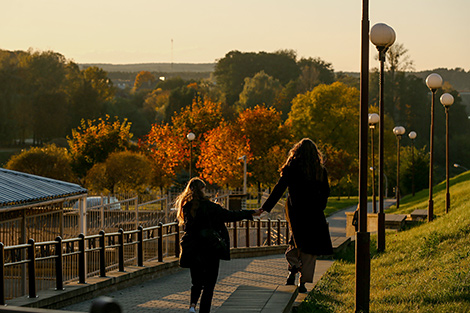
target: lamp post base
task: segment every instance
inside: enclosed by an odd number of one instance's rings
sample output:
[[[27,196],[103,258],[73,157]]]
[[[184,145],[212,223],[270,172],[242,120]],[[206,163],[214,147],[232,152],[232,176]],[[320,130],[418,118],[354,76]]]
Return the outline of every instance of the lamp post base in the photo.
[[[356,259],[356,294],[355,311],[356,313],[363,312],[369,312],[370,290],[370,273],[371,269],[370,264],[370,232],[356,232],[356,251],[355,255]]]
[[[446,194],[446,202],[445,206],[446,204],[445,209],[446,207],[446,213],[448,213],[450,208],[450,194],[448,191]]]
[[[428,203],[428,222],[434,221],[433,220],[433,201],[431,198]]]
[[[384,252],[385,250],[385,213],[383,212],[379,212],[377,218],[378,216],[377,227],[378,232],[377,237],[377,251],[380,252]]]

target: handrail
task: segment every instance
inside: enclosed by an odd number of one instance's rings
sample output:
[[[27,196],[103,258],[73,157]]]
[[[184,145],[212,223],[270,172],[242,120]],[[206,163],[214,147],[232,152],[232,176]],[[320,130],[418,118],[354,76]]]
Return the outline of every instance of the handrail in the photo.
[[[141,226],[134,230],[125,231],[121,228],[116,232],[106,233],[102,230],[97,234],[86,236],[80,234],[77,238],[63,239],[59,236],[53,241],[35,243],[34,239],[29,239],[28,243],[5,247],[0,241],[0,305],[5,305],[5,267],[26,264],[28,270],[29,298],[37,298],[35,269],[37,261],[54,260],[55,266],[56,290],[64,290],[63,268],[64,258],[68,256],[78,255],[78,280],[80,284],[86,284],[86,254],[95,251],[99,251],[99,277],[106,277],[107,269],[105,255],[106,249],[117,249],[119,271],[124,271],[124,247],[137,246],[136,253],[132,258],[137,257],[137,266],[143,266],[144,258],[144,243],[157,240],[157,262],[164,262],[163,247],[164,238],[174,237],[174,255],[178,258],[180,251],[179,239],[181,232],[178,222],[173,222],[164,224],[160,222],[158,225],[145,228]],[[261,246],[263,241],[267,246],[286,244],[288,233],[287,221],[279,220],[267,220],[247,221],[227,223],[232,236],[232,242],[234,248],[244,244],[248,249],[251,245],[250,241],[251,237],[250,230],[255,231],[257,246]],[[11,262],[5,263],[5,254],[9,250],[12,256]],[[246,242],[239,242],[239,235],[245,235]],[[282,224],[286,229],[285,235],[281,233]],[[94,246],[97,238],[98,245]],[[267,225],[262,232],[263,225]],[[273,238],[273,231],[277,237]],[[20,253],[23,249],[27,253]],[[147,237],[143,237],[146,231]],[[74,245],[78,242],[78,248]],[[88,241],[88,248],[85,247]],[[265,237],[261,238],[263,233]],[[36,254],[40,252],[40,256]]]

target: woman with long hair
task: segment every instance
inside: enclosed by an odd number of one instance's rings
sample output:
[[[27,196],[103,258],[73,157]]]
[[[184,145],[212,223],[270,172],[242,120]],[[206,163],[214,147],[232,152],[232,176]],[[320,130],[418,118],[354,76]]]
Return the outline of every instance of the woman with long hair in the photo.
[[[323,163],[323,157],[312,140],[304,138],[291,149],[285,162],[280,171],[280,178],[266,201],[260,209],[269,213],[288,188],[288,196],[286,204],[286,217],[289,222],[291,235],[286,255],[289,273],[286,284],[295,285],[296,274],[300,272],[299,292],[306,293],[305,283],[312,283],[315,267],[316,257],[320,255],[332,255],[333,251],[327,222],[323,212],[326,207],[327,201],[330,191],[326,170]]]
[[[204,181],[198,178],[192,178],[182,193],[176,199],[177,217],[185,232],[181,240],[180,267],[189,268],[192,282],[189,313],[193,313],[200,296],[199,313],[210,313],[212,298],[218,275],[220,259],[230,260],[230,241],[228,231],[224,223],[248,219],[252,220],[254,215],[261,215],[261,210],[253,210],[231,211],[225,209],[218,204],[211,201],[204,194],[205,185]]]

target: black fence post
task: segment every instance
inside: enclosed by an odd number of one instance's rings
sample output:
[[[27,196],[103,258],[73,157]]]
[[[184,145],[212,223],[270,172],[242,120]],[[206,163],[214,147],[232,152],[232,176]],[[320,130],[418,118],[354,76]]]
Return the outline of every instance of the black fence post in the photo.
[[[4,244],[0,242],[0,259],[1,263],[0,268],[0,305],[5,305],[5,297],[4,278]]]
[[[269,218],[267,221],[267,246],[271,246],[271,221]]]
[[[176,222],[175,229],[175,257],[179,257],[180,251],[180,235],[179,222]]]
[[[233,247],[236,248],[238,247],[238,222],[233,222]]]
[[[27,249],[28,251],[28,270],[29,290],[29,298],[35,298],[37,297],[36,293],[35,276],[35,243],[34,239],[29,239],[28,241],[28,245],[29,245]]]
[[[278,236],[277,241],[277,245],[281,245],[281,219],[278,218],[277,223],[277,230]]]
[[[260,248],[261,244],[261,228],[262,222],[260,218],[257,222],[257,244]]]
[[[56,258],[55,262],[56,274],[56,290],[64,290],[63,283],[63,254],[62,243],[62,239],[59,235],[55,240],[56,242],[55,247],[56,245]]]
[[[125,271],[124,268],[124,231],[121,227],[118,231],[119,233],[119,251],[118,249],[119,257],[119,270],[120,272],[124,272]]]
[[[99,238],[99,244],[100,248],[99,253],[99,259],[100,273],[100,277],[106,277],[106,252],[105,235],[105,231],[103,230],[102,229],[99,233],[100,237]]]
[[[85,259],[86,261],[85,252],[85,238],[84,234],[79,234],[79,239],[80,239],[78,243],[79,247],[79,283],[84,284],[86,283],[86,264]]]
[[[250,220],[246,220],[246,247],[250,247],[250,226],[251,222]]]
[[[159,222],[158,227],[158,262],[163,262],[163,226],[162,222]]]
[[[139,225],[138,230],[138,237],[137,256],[137,265],[141,267],[143,266],[144,257],[143,250],[143,229],[142,225]]]

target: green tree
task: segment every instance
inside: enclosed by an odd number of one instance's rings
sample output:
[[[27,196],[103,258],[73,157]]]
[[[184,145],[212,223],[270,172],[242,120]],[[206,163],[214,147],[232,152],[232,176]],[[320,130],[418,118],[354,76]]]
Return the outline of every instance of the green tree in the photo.
[[[129,151],[113,152],[108,157],[104,163],[96,163],[88,173],[85,180],[87,188],[96,192],[125,193],[131,192],[142,193],[149,187],[151,170],[151,165],[147,157],[139,153]]]
[[[358,140],[359,102],[359,91],[355,88],[350,87],[338,82],[328,85],[320,85],[316,87],[310,92],[298,95],[293,101],[292,109],[288,120],[292,125],[293,136],[298,140],[306,137],[310,138],[320,145],[329,144],[336,148],[340,148],[348,153],[352,155],[357,155]]]
[[[429,153],[426,152],[426,148],[417,149],[414,147],[408,146],[410,147],[402,147],[400,155],[400,189],[401,195],[412,194],[413,176],[414,174],[414,184],[415,192],[429,188]],[[394,172],[395,176],[391,176],[396,178],[396,169]]]
[[[298,93],[304,93],[312,90],[316,86],[320,84],[332,84],[335,80],[335,76],[332,64],[325,61],[319,58],[307,58],[309,59],[302,58],[298,63],[300,70],[300,75],[298,81]]]
[[[66,148],[59,148],[52,144],[53,145],[46,145],[43,147],[34,147],[28,150],[24,150],[20,153],[14,156],[7,162],[6,167],[8,169],[27,173],[59,180],[73,182],[75,179],[71,166],[71,158]]]
[[[215,68],[214,75],[218,86],[225,96],[226,102],[231,105],[238,101],[239,94],[242,92],[245,78],[252,77],[258,72],[263,71],[268,75],[280,81],[283,86],[290,81],[297,78],[299,74],[299,68],[296,62],[296,56],[294,52],[290,51],[280,51],[272,53],[261,52],[257,53],[250,52],[246,53],[238,51],[231,51],[218,61]]]
[[[90,120],[82,120],[81,126],[72,130],[72,136],[68,138],[72,160],[72,168],[79,178],[85,177],[87,172],[94,164],[104,162],[108,157],[108,155],[114,152],[128,150],[131,146],[130,140],[133,135],[129,132],[131,125],[126,119],[121,123],[116,117],[113,122],[108,115],[106,119]]]
[[[248,77],[245,80],[243,90],[240,94],[239,99],[239,104],[238,109],[241,111],[248,108],[253,108],[257,105],[273,105],[276,99],[279,95],[282,89],[282,87],[279,81],[268,75],[263,71],[261,71],[253,76],[252,78]]]

